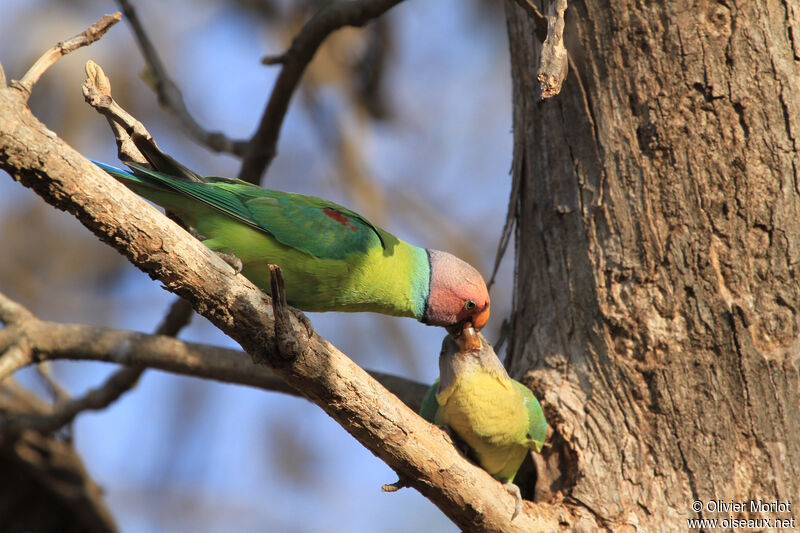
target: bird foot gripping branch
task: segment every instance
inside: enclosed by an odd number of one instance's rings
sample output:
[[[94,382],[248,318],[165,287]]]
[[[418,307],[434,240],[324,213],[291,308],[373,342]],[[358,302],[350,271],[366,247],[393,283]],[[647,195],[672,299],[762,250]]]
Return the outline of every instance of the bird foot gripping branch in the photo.
[[[522,510],[523,504],[522,502],[523,500],[520,489],[517,485],[510,481],[503,484],[505,490],[515,498],[515,507],[511,517],[511,521],[512,520],[517,517]]]
[[[278,265],[270,264],[269,268],[275,332],[275,347],[280,359],[270,361],[274,364],[284,364],[295,360],[305,350],[307,342],[298,336],[291,322],[291,313],[286,300],[285,286],[282,271]],[[307,338],[311,338],[314,333],[313,326],[306,316],[300,312],[296,312],[295,316],[305,326]]]
[[[240,258],[238,258],[235,254],[224,252],[218,251],[217,255],[230,266],[233,268],[235,274],[240,274],[243,269],[243,264]]]
[[[198,310],[252,354],[260,351],[256,340],[270,321],[262,295],[245,281],[225,275],[192,238],[143,208],[143,202],[114,201],[110,192],[128,194],[109,184],[76,152],[32,116],[26,106],[27,92],[3,84],[4,77],[0,68],[0,166],[51,204],[76,215],[88,228],[124,254],[141,269],[164,282],[167,289],[187,295]],[[504,511],[507,495],[483,473],[467,465],[437,431],[423,423],[394,396],[388,393],[336,348],[308,330],[315,338],[306,340],[291,319],[291,312],[280,300],[272,305],[287,312],[282,322],[308,346],[296,363],[280,373],[293,391],[313,389],[320,394],[305,394],[343,426],[363,428],[353,432],[355,438],[394,469],[408,473],[410,482],[465,530],[551,531],[569,511],[542,505],[517,517],[512,525]],[[420,302],[417,319],[436,326],[458,326],[468,319],[479,329],[489,317],[488,292],[474,269],[465,269],[463,263],[436,253],[437,265],[474,275],[479,290],[452,298],[440,298],[455,287],[440,287],[426,317],[424,301]],[[108,118],[117,137],[120,160],[145,163],[130,136],[144,127],[116,104],[110,96],[110,85],[98,66],[89,62],[84,93],[88,103]],[[209,377],[230,371],[228,362],[208,366],[201,373],[194,362],[183,361],[188,374]],[[262,289],[273,281],[262,258],[254,262]],[[164,357],[163,369],[176,369],[172,351]],[[404,439],[395,439],[397,428],[408,428]],[[447,274],[448,269],[430,269],[423,272]],[[376,238],[393,236],[375,229]],[[247,373],[239,382],[253,385]],[[444,281],[464,278],[443,276]],[[400,240],[390,240],[396,249]],[[105,18],[95,25],[108,24]],[[26,76],[30,81],[39,76]]]

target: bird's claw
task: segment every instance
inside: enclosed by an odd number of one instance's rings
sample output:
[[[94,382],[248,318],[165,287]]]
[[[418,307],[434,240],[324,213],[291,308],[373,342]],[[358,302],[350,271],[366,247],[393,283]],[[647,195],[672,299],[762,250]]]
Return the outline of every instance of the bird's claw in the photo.
[[[522,498],[520,490],[518,486],[509,481],[504,484],[503,486],[506,491],[514,497],[516,502],[514,512],[512,513],[511,520],[513,521],[519,514],[522,510]]]
[[[401,489],[409,486],[408,481],[401,477],[395,482],[390,484],[386,484],[382,485],[382,492],[390,493],[395,492]]]
[[[295,315],[298,319],[304,326],[306,330],[309,340],[313,337],[315,331],[311,322],[306,315],[301,312],[297,312]]]
[[[217,255],[230,266],[234,269],[234,274],[237,275],[243,270],[243,264],[240,258],[238,258],[235,254],[226,252],[219,252],[218,250]]]

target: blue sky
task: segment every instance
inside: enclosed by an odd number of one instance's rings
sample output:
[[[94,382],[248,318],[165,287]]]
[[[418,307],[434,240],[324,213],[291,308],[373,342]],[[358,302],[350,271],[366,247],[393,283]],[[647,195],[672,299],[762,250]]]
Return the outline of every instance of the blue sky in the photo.
[[[75,427],[75,442],[93,476],[105,489],[110,506],[124,531],[458,531],[443,514],[413,489],[383,495],[379,486],[397,479],[393,472],[309,401],[277,394],[148,371],[139,386],[104,412],[81,415]],[[459,0],[426,1],[407,1],[389,14],[397,41],[386,80],[396,121],[368,125],[360,149],[369,177],[385,191],[391,204],[393,191],[417,197],[444,215],[450,228],[474,244],[483,274],[488,276],[507,207],[511,153],[511,87],[502,13],[488,18]],[[277,70],[259,66],[260,57],[283,48],[269,30],[228,2],[140,1],[135,3],[192,113],[202,124],[235,137],[249,137],[256,125]],[[34,90],[31,106],[40,119],[88,157],[115,163],[115,145],[104,120],[83,103],[80,88],[85,60],[93,58],[111,73],[115,96],[145,123],[164,149],[204,174],[235,175],[239,166],[233,157],[212,154],[183,137],[179,124],[159,109],[155,95],[136,77],[144,66],[128,28],[121,23],[100,41],[61,60]],[[405,319],[365,315],[311,314],[316,329],[363,366],[429,382],[437,376],[437,358],[443,332]],[[8,78],[18,78],[44,48],[79,31],[102,14],[116,10],[113,2],[88,1],[73,3],[5,1],[0,31],[0,60]],[[328,152],[313,132],[312,120],[295,99],[283,127],[278,157],[267,175],[267,186],[328,197],[355,208],[352,192],[344,191]],[[90,319],[99,324],[152,332],[174,297],[130,265],[118,283],[68,307],[40,306],[35,310],[49,319],[68,321]],[[387,209],[382,222],[385,228],[414,243],[448,250],[448,236],[398,210]],[[101,363],[56,364],[56,374],[76,393],[100,382],[112,368]],[[493,313],[488,336],[493,339],[510,307],[512,258],[507,258],[492,297]],[[0,212],[41,199],[0,172]],[[236,344],[198,316],[180,338],[227,346]],[[309,468],[281,464],[281,446],[296,446],[308,455]],[[50,214],[64,233],[93,237],[67,214]],[[385,337],[398,323],[407,341],[405,346]],[[112,313],[90,313],[92,307],[112,306]],[[9,290],[8,281],[0,277],[0,290]],[[330,98],[346,102],[333,88]]]

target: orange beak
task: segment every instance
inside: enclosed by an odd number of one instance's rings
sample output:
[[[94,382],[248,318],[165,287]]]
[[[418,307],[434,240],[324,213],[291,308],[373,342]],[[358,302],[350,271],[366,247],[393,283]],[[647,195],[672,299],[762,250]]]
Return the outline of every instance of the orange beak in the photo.
[[[484,309],[472,318],[472,324],[476,330],[482,329],[487,323],[489,319],[490,315],[490,307],[488,304]]]
[[[470,323],[466,321],[460,335],[456,337],[456,341],[459,346],[460,351],[463,352],[478,350],[482,349],[482,344],[480,336]]]

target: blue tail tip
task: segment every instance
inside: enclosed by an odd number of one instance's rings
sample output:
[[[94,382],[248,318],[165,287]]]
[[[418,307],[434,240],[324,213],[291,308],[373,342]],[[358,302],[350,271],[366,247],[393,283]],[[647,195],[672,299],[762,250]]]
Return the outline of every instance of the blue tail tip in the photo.
[[[111,173],[115,173],[127,175],[133,175],[128,171],[93,159],[90,159],[90,161],[105,171]]]

